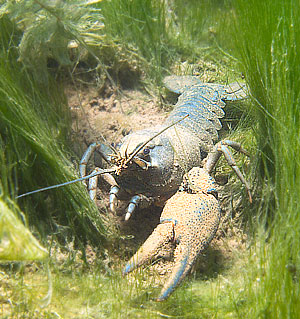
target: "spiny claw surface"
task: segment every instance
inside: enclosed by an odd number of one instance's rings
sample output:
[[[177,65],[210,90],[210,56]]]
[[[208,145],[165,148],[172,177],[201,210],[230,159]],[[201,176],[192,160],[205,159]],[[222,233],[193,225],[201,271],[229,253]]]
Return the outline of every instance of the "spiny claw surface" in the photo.
[[[124,275],[138,267],[150,261],[158,253],[162,246],[168,242],[173,241],[177,244],[174,253],[174,258],[175,264],[171,274],[165,283],[157,300],[161,301],[167,298],[176,287],[184,278],[190,270],[197,257],[209,244],[213,238],[218,228],[220,217],[220,209],[218,201],[216,197],[217,192],[215,188],[215,183],[212,177],[203,169],[195,167],[185,175],[181,186],[178,192],[167,201],[161,216],[160,223],[142,246],[126,265],[124,269]]]

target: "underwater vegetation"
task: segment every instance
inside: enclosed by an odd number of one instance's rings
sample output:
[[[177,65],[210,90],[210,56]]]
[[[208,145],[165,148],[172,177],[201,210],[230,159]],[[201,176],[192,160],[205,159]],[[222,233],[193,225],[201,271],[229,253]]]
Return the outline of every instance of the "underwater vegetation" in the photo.
[[[157,318],[166,317],[189,318],[297,318],[299,312],[300,222],[298,194],[300,193],[300,122],[300,59],[299,55],[300,31],[300,8],[297,1],[260,1],[256,0],[210,1],[130,1],[112,0],[64,2],[66,1],[26,1],[2,1],[0,10],[0,257],[3,263],[0,274],[0,313],[3,318],[116,318],[129,317]],[[146,267],[128,279],[123,278],[120,271],[125,259],[117,250],[122,246],[122,237],[113,226],[105,210],[100,210],[90,201],[84,185],[80,183],[17,200],[16,195],[35,189],[64,182],[78,177],[77,169],[80,156],[72,135],[72,121],[63,88],[65,82],[76,82],[84,69],[84,81],[96,81],[101,88],[109,86],[118,91],[129,88],[145,90],[163,101],[165,96],[160,82],[166,74],[196,74],[208,81],[227,83],[233,80],[242,72],[250,92],[248,127],[243,121],[231,135],[239,137],[252,152],[250,173],[254,192],[254,206],[245,205],[241,229],[248,234],[247,249],[235,251],[231,261],[217,268],[214,258],[209,259],[209,266],[203,274],[195,274],[164,303],[156,303],[150,299],[160,290],[159,279]],[[48,260],[32,264],[7,262],[10,260]],[[99,254],[92,265],[87,263],[96,246]],[[230,239],[225,236],[223,242],[230,247]],[[53,297],[43,302],[41,296]],[[50,278],[47,268],[53,273]]]

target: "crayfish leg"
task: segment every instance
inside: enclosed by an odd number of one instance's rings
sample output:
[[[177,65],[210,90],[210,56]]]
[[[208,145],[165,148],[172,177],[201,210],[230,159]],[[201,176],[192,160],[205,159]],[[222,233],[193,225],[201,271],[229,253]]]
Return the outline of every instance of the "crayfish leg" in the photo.
[[[227,140],[223,140],[216,144],[212,152],[209,153],[205,164],[204,167],[210,175],[212,171],[216,165],[222,154],[223,154],[228,164],[234,171],[240,180],[244,185],[247,191],[249,198],[250,203],[252,203],[252,197],[249,184],[248,183],[237,165],[235,160],[230,150],[229,151],[229,146],[233,148],[235,150],[248,156],[249,156],[248,152],[242,148],[241,144],[233,141]]]

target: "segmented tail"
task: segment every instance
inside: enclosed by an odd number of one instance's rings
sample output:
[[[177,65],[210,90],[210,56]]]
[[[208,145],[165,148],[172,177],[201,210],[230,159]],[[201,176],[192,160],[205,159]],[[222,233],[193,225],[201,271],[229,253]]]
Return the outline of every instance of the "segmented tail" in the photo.
[[[172,123],[186,115],[189,114],[189,118],[178,124],[178,126],[188,130],[194,134],[200,139],[206,143],[211,144],[218,139],[218,130],[220,130],[222,126],[219,119],[223,117],[224,113],[223,109],[225,105],[225,101],[236,101],[247,97],[247,92],[245,86],[241,85],[236,82],[229,85],[223,85],[212,83],[202,83],[197,77],[191,76],[169,76],[164,79],[164,83],[169,90],[181,94],[172,112],[166,121],[166,124]]]

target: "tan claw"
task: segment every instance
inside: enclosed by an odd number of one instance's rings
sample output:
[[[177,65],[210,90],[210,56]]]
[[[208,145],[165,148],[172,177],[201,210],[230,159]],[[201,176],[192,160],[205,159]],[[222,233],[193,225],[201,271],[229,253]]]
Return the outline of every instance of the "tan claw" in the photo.
[[[168,242],[173,241],[177,243],[174,254],[175,264],[170,276],[164,285],[157,301],[161,301],[167,298],[177,286],[185,277],[190,270],[197,257],[209,244],[213,238],[218,228],[220,217],[220,209],[216,194],[215,183],[211,176],[203,169],[196,167],[183,177],[184,179],[179,191],[172,197],[167,202],[162,213],[160,223],[142,246],[130,260],[125,267],[123,273],[126,274],[138,267],[150,261],[158,253],[162,246]]]

